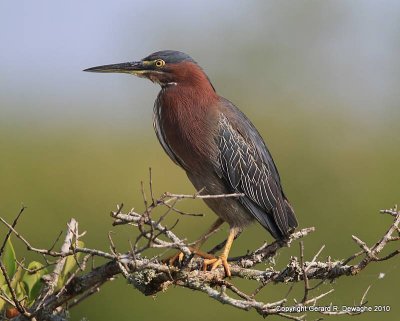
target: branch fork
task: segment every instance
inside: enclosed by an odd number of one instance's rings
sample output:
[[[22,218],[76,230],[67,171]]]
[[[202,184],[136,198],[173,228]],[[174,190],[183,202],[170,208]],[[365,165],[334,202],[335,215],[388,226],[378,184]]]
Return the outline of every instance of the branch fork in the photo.
[[[66,310],[77,305],[99,291],[104,283],[111,281],[118,275],[122,275],[128,282],[145,295],[152,295],[166,291],[171,284],[204,293],[212,299],[242,310],[256,310],[261,316],[275,315],[294,320],[303,320],[305,315],[283,313],[281,307],[287,305],[290,300],[290,293],[296,283],[302,282],[304,289],[302,297],[294,302],[294,307],[302,307],[313,306],[335,290],[331,289],[315,296],[311,295],[313,291],[327,281],[331,281],[343,276],[357,275],[372,262],[379,262],[391,259],[399,254],[400,250],[396,250],[385,256],[380,255],[388,243],[399,242],[400,212],[396,208],[380,211],[393,217],[393,223],[372,247],[353,234],[352,238],[360,250],[345,260],[333,261],[329,258],[325,261],[318,260],[325,248],[323,244],[320,249],[308,262],[306,258],[304,241],[300,241],[300,252],[298,256],[293,256],[281,271],[272,266],[261,270],[256,267],[260,263],[266,263],[280,250],[316,231],[314,227],[304,228],[293,233],[287,241],[276,241],[269,244],[265,243],[257,249],[241,256],[230,258],[232,279],[226,279],[222,267],[212,271],[199,271],[202,260],[192,255],[189,244],[172,231],[178,222],[169,227],[163,224],[164,218],[172,213],[182,216],[200,216],[178,210],[177,206],[182,200],[228,197],[239,197],[241,194],[213,195],[204,195],[199,192],[192,195],[165,193],[155,200],[150,176],[150,205],[148,202],[143,183],[142,186],[144,210],[141,214],[133,209],[124,213],[122,203],[111,214],[114,226],[130,225],[138,232],[135,241],[129,245],[130,250],[123,253],[118,252],[110,234],[110,252],[80,246],[79,241],[86,233],[79,233],[77,220],[73,219],[67,224],[66,234],[59,251],[54,250],[56,242],[48,249],[36,248],[22,235],[15,229],[23,211],[22,209],[12,224],[0,219],[8,230],[0,251],[0,259],[7,239],[13,235],[27,246],[28,250],[42,256],[45,262],[45,267],[53,269],[51,273],[43,277],[43,285],[37,298],[31,306],[24,306],[24,302],[18,300],[1,260],[0,265],[1,271],[7,282],[11,297],[0,294],[0,299],[6,300],[8,304],[17,310],[18,315],[15,320],[63,320]],[[285,297],[275,302],[264,302],[257,299],[259,292],[266,286],[280,283],[291,284],[290,289]],[[160,262],[160,258],[166,251],[172,249],[181,251],[187,259],[181,267],[169,266]],[[76,261],[76,267],[62,286],[58,287],[61,272],[70,256]],[[258,285],[252,293],[246,293],[232,282],[235,278],[257,281]],[[106,262],[88,270],[89,262],[95,258],[102,258]],[[150,248],[161,250],[159,254],[149,258],[142,255]],[[360,306],[366,303],[368,288],[361,299]],[[153,211],[157,208],[164,209],[163,213],[156,217]],[[221,247],[220,243],[209,253],[213,253]],[[26,268],[22,262],[18,262],[21,268]],[[323,314],[336,314],[333,312],[319,312]],[[349,264],[358,258],[359,263]],[[311,284],[312,280],[317,280],[316,284]]]

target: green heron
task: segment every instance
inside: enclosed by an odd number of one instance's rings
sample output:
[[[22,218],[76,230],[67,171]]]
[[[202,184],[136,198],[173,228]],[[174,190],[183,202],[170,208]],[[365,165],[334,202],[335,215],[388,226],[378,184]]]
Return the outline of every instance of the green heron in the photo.
[[[227,276],[231,275],[227,259],[234,238],[250,223],[256,220],[277,240],[286,240],[297,226],[297,222],[294,211],[283,191],[279,174],[268,148],[257,130],[247,117],[230,101],[218,95],[205,72],[189,55],[178,51],[166,50],[153,53],[140,61],[98,66],[84,71],[108,73],[126,73],[149,79],[162,86],[154,105],[153,123],[157,137],[165,151],[172,160],[186,171],[188,177],[197,190],[203,190],[210,194],[242,193],[243,197],[206,199],[206,203],[219,217],[206,234],[198,240],[192,249],[193,253],[204,257],[203,269],[211,265],[212,270],[223,264]],[[218,258],[198,250],[209,235],[224,222],[228,223],[230,227],[224,250]]]

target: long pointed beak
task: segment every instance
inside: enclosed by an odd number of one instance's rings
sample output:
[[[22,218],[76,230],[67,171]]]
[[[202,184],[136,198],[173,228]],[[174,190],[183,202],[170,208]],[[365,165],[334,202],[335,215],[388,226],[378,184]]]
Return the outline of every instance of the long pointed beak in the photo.
[[[89,72],[110,73],[126,73],[136,75],[140,74],[146,71],[146,68],[142,61],[138,61],[140,62],[130,62],[115,64],[105,65],[93,67],[83,70],[84,71]]]

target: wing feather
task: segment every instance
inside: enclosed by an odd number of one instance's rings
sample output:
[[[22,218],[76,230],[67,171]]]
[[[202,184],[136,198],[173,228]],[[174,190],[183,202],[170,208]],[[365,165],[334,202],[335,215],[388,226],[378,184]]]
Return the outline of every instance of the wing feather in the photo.
[[[277,239],[288,236],[297,225],[293,210],[284,196],[280,182],[280,178],[272,158],[261,137],[247,118],[241,113],[247,123],[246,128],[235,128],[224,113],[220,113],[218,142],[219,152],[218,163],[219,161],[217,172],[220,172],[232,191],[246,194],[240,200],[243,206]],[[251,132],[242,134],[246,129]]]

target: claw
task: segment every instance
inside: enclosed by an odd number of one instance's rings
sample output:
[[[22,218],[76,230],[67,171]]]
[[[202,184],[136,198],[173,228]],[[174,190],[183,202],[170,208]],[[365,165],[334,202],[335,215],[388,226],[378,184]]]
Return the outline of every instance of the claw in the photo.
[[[168,265],[173,266],[174,266],[177,259],[180,264],[182,262],[184,257],[184,253],[182,252],[178,252],[173,256],[164,260],[165,263],[169,262],[168,263]]]
[[[221,255],[221,256],[210,259],[205,259],[203,263],[203,271],[206,271],[209,265],[210,266],[211,264],[211,271],[215,270],[217,268],[222,265],[223,266],[225,271],[225,275],[228,277],[231,277],[230,267],[225,256]]]

